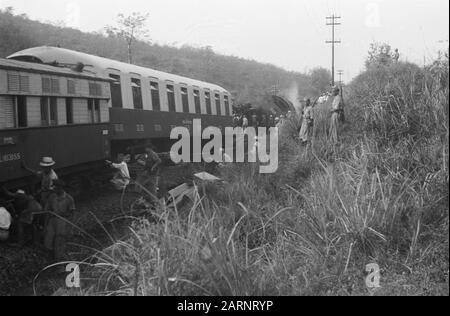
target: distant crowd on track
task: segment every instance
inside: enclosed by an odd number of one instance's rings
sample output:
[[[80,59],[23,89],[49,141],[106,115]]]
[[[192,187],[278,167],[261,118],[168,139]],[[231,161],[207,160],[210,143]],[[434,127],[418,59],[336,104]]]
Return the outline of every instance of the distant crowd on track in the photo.
[[[256,129],[259,127],[264,127],[268,128],[277,126],[280,131],[286,122],[298,117],[301,122],[298,132],[298,137],[302,145],[308,145],[311,141],[314,124],[314,113],[313,108],[318,104],[322,104],[326,102],[331,98],[331,112],[328,136],[331,142],[335,144],[339,142],[339,128],[341,124],[345,122],[344,107],[344,103],[342,95],[342,89],[336,85],[332,87],[331,92],[325,94],[317,98],[315,102],[312,102],[310,98],[304,98],[301,113],[298,114],[293,111],[288,111],[287,113],[279,115],[273,114],[264,114],[260,115],[254,114],[235,114],[233,118],[234,127],[242,127],[244,130],[251,126]]]

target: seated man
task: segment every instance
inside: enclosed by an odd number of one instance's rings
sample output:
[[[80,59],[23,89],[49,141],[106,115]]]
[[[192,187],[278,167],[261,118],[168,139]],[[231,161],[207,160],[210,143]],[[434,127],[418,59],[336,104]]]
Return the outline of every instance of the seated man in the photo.
[[[75,204],[73,199],[69,194],[64,191],[65,183],[60,180],[54,181],[55,193],[51,194],[45,207],[45,211],[49,212],[49,215],[45,231],[44,245],[47,250],[51,251],[56,262],[61,262],[67,259],[66,248],[67,239],[71,230],[71,223],[73,220],[75,209]]]

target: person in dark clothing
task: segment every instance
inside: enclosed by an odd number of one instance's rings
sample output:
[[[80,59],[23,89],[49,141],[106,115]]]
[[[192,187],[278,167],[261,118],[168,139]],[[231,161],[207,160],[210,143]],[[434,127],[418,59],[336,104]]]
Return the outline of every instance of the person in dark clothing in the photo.
[[[51,251],[56,262],[62,262],[67,260],[66,246],[68,237],[71,233],[71,223],[73,220],[76,209],[74,199],[64,190],[65,184],[62,180],[54,180],[54,192],[50,195],[44,210],[50,213],[50,215],[47,220],[45,232],[44,245],[47,250]]]
[[[15,213],[17,232],[18,245],[21,246],[26,245],[24,244],[30,240],[29,235],[31,235],[34,244],[39,244],[39,230],[37,226],[34,222],[34,218],[36,213],[42,212],[42,208],[40,204],[35,200],[33,196],[26,194],[24,190],[19,190],[15,193],[10,192],[4,187],[2,187],[2,190],[5,195],[13,199],[13,206]],[[30,232],[30,234],[26,233]]]
[[[145,148],[146,153],[140,156],[137,160],[138,164],[139,164],[143,167],[142,171],[138,176],[136,180],[137,184],[137,191],[141,192],[143,187],[150,192],[152,199],[156,199],[157,195],[159,180],[159,168],[162,162],[162,161],[158,155],[153,149],[150,145]]]

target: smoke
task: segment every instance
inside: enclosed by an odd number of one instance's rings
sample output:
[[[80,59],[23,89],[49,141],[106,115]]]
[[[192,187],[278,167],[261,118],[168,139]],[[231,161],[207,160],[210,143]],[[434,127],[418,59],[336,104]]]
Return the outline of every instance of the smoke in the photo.
[[[282,96],[284,97],[292,103],[296,109],[298,113],[301,113],[301,110],[302,106],[299,100],[299,92],[298,85],[295,81],[293,82],[292,82],[289,88],[281,91]]]

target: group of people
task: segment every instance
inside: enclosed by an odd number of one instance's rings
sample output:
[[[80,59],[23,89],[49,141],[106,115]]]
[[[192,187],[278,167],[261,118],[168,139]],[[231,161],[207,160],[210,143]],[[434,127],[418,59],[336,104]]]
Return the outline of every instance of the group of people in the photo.
[[[337,86],[333,86],[331,94],[332,99],[331,108],[331,118],[328,135],[331,142],[335,144],[339,143],[339,129],[341,124],[345,122],[344,108],[344,104],[340,88]],[[314,113],[313,108],[315,104],[312,104],[310,99],[306,99],[305,104],[302,115],[302,122],[299,134],[299,138],[303,145],[309,144],[313,135],[314,119]],[[325,98],[321,97],[322,98],[321,102],[325,102]]]
[[[51,157],[43,157],[40,164],[41,169],[37,171],[29,168],[23,163],[21,167],[40,179],[40,187],[37,193],[32,195],[23,190],[19,190],[12,192],[2,186],[3,195],[7,197],[11,202],[8,203],[4,200],[0,201],[0,241],[5,241],[9,239],[12,231],[14,231],[17,237],[17,246],[23,246],[31,240],[35,246],[43,246],[52,256],[55,261],[60,262],[66,260],[66,248],[67,238],[71,230],[71,225],[76,208],[73,197],[65,191],[66,185],[58,176],[53,169],[56,163]]]
[[[31,194],[22,189],[12,192],[1,186],[1,195],[6,199],[0,199],[0,242],[12,241],[18,248],[32,242],[34,246],[42,248],[49,252],[55,262],[61,262],[67,259],[66,243],[73,227],[74,217],[76,211],[75,202],[72,196],[66,192],[66,184],[58,176],[54,169],[56,162],[50,157],[43,157],[40,163],[40,170],[32,170],[23,163],[22,168],[40,179],[40,185],[38,190],[35,194]],[[137,162],[142,169],[133,185],[136,191],[140,193],[145,192],[153,200],[157,198],[159,175],[159,168],[162,161],[151,146],[146,146],[144,154],[137,156]],[[118,154],[116,162],[107,161],[107,165],[116,170],[114,177],[111,181],[116,189],[122,190],[130,185],[131,179],[128,167],[130,155]]]
[[[323,95],[318,98],[316,102],[312,103],[311,99],[305,98],[301,115],[301,124],[298,135],[302,145],[308,145],[311,141],[313,133],[314,121],[314,113],[313,109],[316,104],[322,104],[329,100],[330,96],[332,98],[331,107],[331,116],[328,135],[331,142],[335,144],[339,142],[339,129],[341,124],[345,122],[344,105],[341,90],[338,86],[333,86],[331,92]],[[297,114],[289,110],[285,115],[273,116],[275,115],[261,115],[259,118],[256,114],[250,115],[235,115],[233,119],[234,127],[241,126],[244,130],[250,126],[257,128],[260,127],[277,127],[281,130],[285,122],[291,120]]]
[[[135,191],[140,193],[143,192],[149,194],[152,201],[153,200],[157,199],[158,188],[159,184],[159,171],[162,161],[158,154],[156,153],[151,145],[147,145],[145,148],[145,153],[136,157],[136,162],[140,165],[142,169],[138,175],[134,184]],[[111,182],[117,190],[125,190],[130,184],[132,179],[131,178],[128,165],[131,159],[130,155],[125,155],[121,153],[117,157],[117,162],[107,161],[106,162],[109,166],[117,170]]]
[[[250,126],[255,128],[256,129],[259,127],[267,127],[265,128],[275,127],[279,120],[279,118],[272,115],[268,115],[262,114],[264,115],[259,116],[255,114],[247,115],[236,115],[238,114],[234,115],[233,120],[234,127],[241,127],[245,130],[246,128]]]

